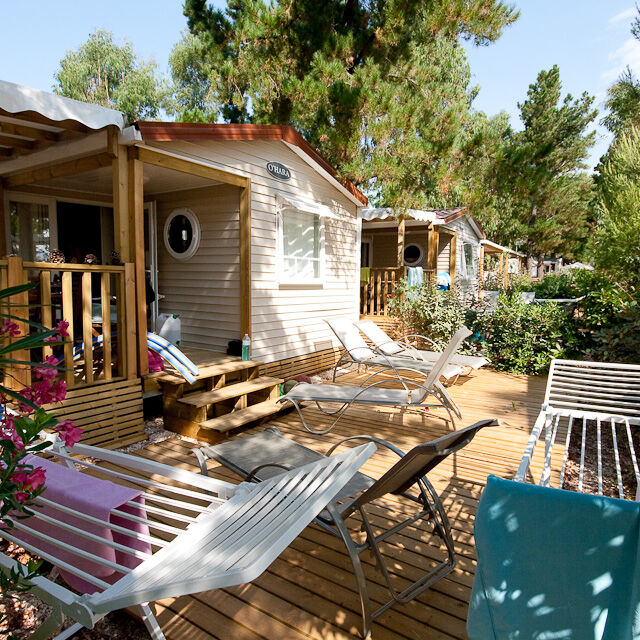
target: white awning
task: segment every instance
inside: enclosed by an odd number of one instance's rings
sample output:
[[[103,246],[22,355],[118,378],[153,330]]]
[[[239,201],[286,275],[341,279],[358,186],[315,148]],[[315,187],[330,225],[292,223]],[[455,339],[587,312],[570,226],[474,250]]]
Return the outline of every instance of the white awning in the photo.
[[[304,200],[292,197],[288,195],[284,196],[277,194],[276,197],[276,205],[279,211],[282,211],[288,209],[295,209],[300,211],[317,215],[323,217],[338,219],[345,219],[338,215],[334,210],[327,206],[316,202]]]
[[[487,239],[481,239],[481,244],[487,247],[489,247],[495,250],[503,253],[507,253],[513,256],[524,258],[525,254],[501,245]]]
[[[362,210],[362,219],[365,221],[395,219],[396,215],[394,208],[378,208],[370,207]],[[438,223],[437,217],[434,211],[409,209],[405,211],[405,214],[409,216],[410,218],[421,222],[428,223],[434,222]]]
[[[91,129],[97,130],[113,124],[123,130],[126,123],[124,114],[115,110],[67,98],[35,89],[0,80],[0,108],[10,114],[16,114],[26,112],[35,112],[55,122],[67,120],[73,120]]]

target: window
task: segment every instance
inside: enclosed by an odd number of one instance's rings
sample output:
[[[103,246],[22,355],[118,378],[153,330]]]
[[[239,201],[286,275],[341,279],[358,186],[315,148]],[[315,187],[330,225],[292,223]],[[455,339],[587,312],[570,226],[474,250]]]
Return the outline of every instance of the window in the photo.
[[[464,273],[468,278],[472,278],[476,276],[475,268],[474,253],[474,249],[473,245],[464,242],[463,247],[463,265]]]
[[[363,239],[361,242],[361,267],[364,268],[371,267],[372,247],[372,239]]]
[[[165,223],[164,228],[164,240],[165,246],[170,255],[179,260],[187,260],[195,254],[199,246],[201,233],[199,221],[197,217],[191,210],[182,208],[172,211]]]
[[[286,207],[281,210],[278,217],[279,231],[279,256],[280,260],[279,278],[280,282],[289,283],[320,283],[323,277],[324,239],[324,223],[320,215],[303,211],[295,208]]]
[[[52,232],[49,215],[49,205],[43,204],[10,201],[9,206],[10,252],[21,257],[26,261],[48,262],[52,244]]]
[[[404,262],[406,266],[415,266],[422,262],[424,255],[424,249],[419,244],[412,243],[405,246],[404,253]]]

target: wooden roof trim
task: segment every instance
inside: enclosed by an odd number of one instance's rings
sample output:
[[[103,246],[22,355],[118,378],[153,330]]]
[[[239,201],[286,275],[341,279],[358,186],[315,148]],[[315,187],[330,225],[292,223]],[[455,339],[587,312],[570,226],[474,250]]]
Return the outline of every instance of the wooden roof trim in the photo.
[[[145,142],[167,142],[179,140],[249,141],[254,140],[273,140],[284,141],[300,148],[315,162],[326,171],[365,206],[368,202],[367,198],[349,181],[345,179],[338,179],[336,169],[292,127],[287,125],[225,124],[199,123],[169,123],[141,121],[136,124]]]

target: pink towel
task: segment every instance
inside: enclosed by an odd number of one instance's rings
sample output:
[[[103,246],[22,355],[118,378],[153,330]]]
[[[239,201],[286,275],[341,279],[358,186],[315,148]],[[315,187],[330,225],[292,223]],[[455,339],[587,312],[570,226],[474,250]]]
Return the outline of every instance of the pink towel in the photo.
[[[147,524],[136,523],[122,517],[110,515],[111,510],[117,508],[126,513],[147,519],[142,492],[78,472],[64,465],[33,456],[27,456],[24,463],[45,469],[46,474],[45,489],[42,496],[51,501],[106,522],[128,528],[134,532],[149,535]],[[137,566],[142,560],[133,556],[60,528],[48,522],[33,517],[24,521],[29,527],[82,550],[129,568]],[[123,575],[119,572],[81,557],[20,531],[12,532],[28,545],[32,545],[79,569],[106,582],[113,583]],[[48,506],[34,508],[34,510],[103,538],[146,553],[152,553],[150,544],[111,530],[107,527],[91,523]],[[67,571],[60,570],[61,575],[70,586],[82,593],[92,593],[100,589]],[[129,501],[135,501],[139,506],[125,505]]]

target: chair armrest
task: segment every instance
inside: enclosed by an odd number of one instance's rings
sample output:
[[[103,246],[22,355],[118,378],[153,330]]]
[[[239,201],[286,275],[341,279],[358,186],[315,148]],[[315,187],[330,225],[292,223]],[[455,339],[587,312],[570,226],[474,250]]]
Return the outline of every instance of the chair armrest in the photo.
[[[391,443],[382,439],[373,436],[365,435],[357,435],[355,436],[351,436],[339,441],[330,448],[325,455],[328,456],[332,455],[335,450],[336,449],[347,441],[363,440],[377,444],[390,450],[401,458],[406,454],[400,449]]]
[[[397,342],[403,342],[410,338],[419,338],[424,340],[433,346],[436,351],[441,351],[437,344],[431,339],[423,335],[419,334],[408,334],[401,337]]]

